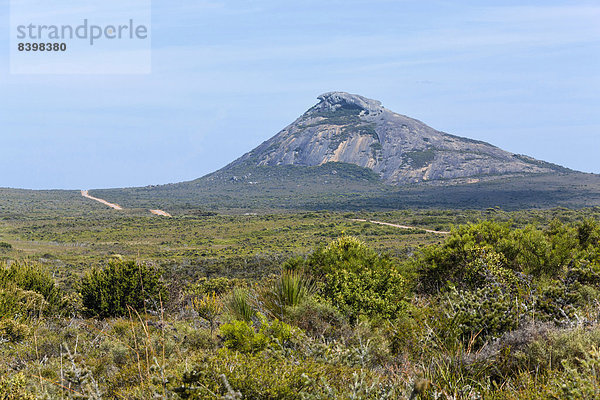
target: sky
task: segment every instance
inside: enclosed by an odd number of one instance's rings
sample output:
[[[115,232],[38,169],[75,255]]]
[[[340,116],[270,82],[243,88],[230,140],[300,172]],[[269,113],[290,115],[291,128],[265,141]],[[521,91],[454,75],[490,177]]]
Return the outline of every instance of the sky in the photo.
[[[277,133],[317,102],[316,96],[329,91],[345,91],[380,100],[387,109],[421,120],[435,129],[492,143],[504,149],[587,172],[600,173],[600,5],[599,1],[361,0],[280,1],[156,0],[152,1],[152,73],[135,75],[11,74],[9,68],[9,23],[0,23],[0,187],[39,189],[79,189],[141,186],[193,180],[222,167]],[[9,0],[0,0],[0,21],[9,21]]]

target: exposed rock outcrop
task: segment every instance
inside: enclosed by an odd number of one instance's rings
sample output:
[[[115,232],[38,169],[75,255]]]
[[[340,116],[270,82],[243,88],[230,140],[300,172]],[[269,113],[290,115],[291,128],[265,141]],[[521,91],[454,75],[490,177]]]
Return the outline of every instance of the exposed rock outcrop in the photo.
[[[288,164],[308,166],[320,165],[332,161],[349,163],[372,169],[388,184],[398,184],[441,179],[450,179],[490,175],[533,173],[546,173],[565,170],[563,167],[508,152],[484,142],[456,136],[438,131],[419,121],[386,109],[378,101],[343,92],[330,92],[317,97],[321,101],[276,135],[230,165],[238,165],[243,162],[249,162],[255,165],[284,165]]]

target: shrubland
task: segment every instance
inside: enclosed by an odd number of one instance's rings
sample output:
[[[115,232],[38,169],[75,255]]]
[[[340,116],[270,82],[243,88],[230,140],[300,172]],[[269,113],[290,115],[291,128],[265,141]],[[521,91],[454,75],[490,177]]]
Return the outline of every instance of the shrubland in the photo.
[[[176,265],[114,257],[79,274],[67,285],[39,261],[13,261],[0,263],[0,399],[60,398],[97,399],[472,399],[596,399],[600,394],[600,225],[597,218],[583,213],[539,221],[516,213],[506,219],[499,210],[488,210],[478,222],[451,225],[457,214],[438,213],[435,223],[452,232],[404,252],[383,251],[350,230],[298,254],[290,254],[271,266],[247,275],[232,275],[211,271],[200,278],[181,273]],[[413,217],[398,213],[386,216],[390,222]]]

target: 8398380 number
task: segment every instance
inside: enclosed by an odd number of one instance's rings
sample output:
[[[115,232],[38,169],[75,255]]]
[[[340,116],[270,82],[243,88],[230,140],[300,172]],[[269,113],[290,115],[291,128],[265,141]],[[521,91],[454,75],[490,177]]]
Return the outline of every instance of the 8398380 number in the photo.
[[[32,51],[36,52],[37,51],[41,52],[48,51],[52,51],[57,52],[59,51],[64,52],[67,48],[66,43],[18,43],[18,51],[25,51],[27,52]]]

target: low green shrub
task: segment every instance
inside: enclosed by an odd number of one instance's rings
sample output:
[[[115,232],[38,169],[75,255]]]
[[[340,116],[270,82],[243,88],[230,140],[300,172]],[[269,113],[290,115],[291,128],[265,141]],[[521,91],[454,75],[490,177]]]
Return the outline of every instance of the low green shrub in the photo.
[[[585,249],[592,246],[597,248],[600,244],[600,223],[594,219],[590,217],[586,218],[577,225],[577,238],[581,247]]]
[[[558,393],[557,398],[584,400],[589,400],[598,399],[600,395],[600,351],[597,346],[593,346],[583,357],[577,360],[577,366],[567,362],[563,362],[563,367],[565,371],[561,380],[555,378],[552,382],[555,387],[555,393]]]
[[[47,304],[46,311],[50,313],[59,313],[65,302],[63,294],[58,287],[54,279],[46,267],[40,264],[31,262],[16,262],[6,263],[0,263],[0,287],[6,288],[10,286],[39,294]]]
[[[256,332],[252,324],[245,321],[235,321],[224,324],[220,327],[220,333],[224,341],[224,346],[230,349],[246,353],[250,353],[263,350],[269,344],[269,339],[262,331]]]
[[[353,323],[357,321],[361,315],[372,317],[391,318],[400,310],[406,306],[406,297],[409,291],[409,281],[399,270],[396,264],[389,258],[379,254],[354,237],[343,236],[324,247],[320,247],[306,260],[307,268],[321,281],[318,287],[318,293],[347,316]]]
[[[579,328],[573,329],[549,330],[548,333],[538,338],[525,348],[519,356],[519,363],[514,370],[526,370],[531,372],[538,371],[549,371],[562,369],[565,364],[574,367],[581,367],[580,360],[584,359],[592,349],[600,347],[600,329],[596,327],[591,329]]]
[[[158,270],[148,264],[129,261],[112,260],[105,269],[93,269],[84,276],[80,284],[80,290],[84,307],[88,314],[97,316],[102,318],[114,316],[125,316],[130,314],[130,308],[139,312],[146,310],[156,310],[160,308],[160,302],[166,300],[166,291]]]
[[[194,311],[198,314],[198,316],[208,321],[210,325],[210,330],[212,335],[216,322],[217,318],[223,313],[224,306],[222,301],[214,291],[210,294],[206,294],[201,297],[199,296],[192,298],[192,307]]]
[[[573,349],[572,343],[566,342],[570,345],[564,349],[560,349],[561,342],[556,342],[552,349],[564,354],[564,358],[554,359],[545,350],[540,368],[534,367],[535,371],[527,370],[520,373],[506,385],[502,390],[490,391],[490,395],[495,399],[559,399],[592,400],[598,399],[600,395],[600,352],[597,345],[588,346],[579,350],[574,354],[569,356],[568,351]],[[550,369],[546,369],[549,365],[549,361],[554,361]]]
[[[441,334],[451,342],[454,337],[466,344],[472,345],[475,349],[480,347],[488,341],[499,337],[503,334],[517,328],[521,320],[526,321],[527,309],[521,299],[495,285],[488,285],[472,291],[463,291],[453,290],[448,293],[446,300],[442,307],[446,309],[446,322],[441,325]]]
[[[28,336],[31,330],[29,326],[31,321],[44,315],[61,314],[66,302],[64,297],[57,287],[52,277],[47,270],[38,264],[14,262],[10,264],[0,263],[0,337],[13,341],[19,341]]]
[[[290,344],[292,340],[297,340],[303,336],[303,332],[298,329],[276,319],[270,324],[262,314],[258,314],[260,322],[256,326],[252,323],[244,321],[234,321],[224,324],[220,328],[220,332],[224,342],[225,347],[245,353],[253,353],[264,349],[271,344],[275,344],[279,346],[286,346]]]
[[[266,352],[259,352],[252,354],[244,354],[226,349],[222,349],[214,355],[204,357],[198,361],[193,369],[183,374],[181,384],[173,388],[180,398],[193,400],[211,398],[236,398],[274,400],[315,399],[391,399],[402,398],[402,389],[378,377],[371,371],[313,361],[309,359],[301,360],[270,355]],[[235,392],[239,393],[239,397],[232,397]]]
[[[419,287],[424,293],[433,294],[444,288],[449,283],[458,288],[471,288],[478,283],[466,278],[473,277],[473,263],[481,257],[482,251],[499,254],[498,263],[502,268],[529,275],[535,278],[561,276],[582,248],[575,227],[555,221],[544,231],[530,225],[520,229],[511,229],[511,222],[482,221],[475,224],[464,225],[456,228],[443,244],[427,246],[412,262],[419,275]]]
[[[35,400],[36,396],[28,389],[26,384],[27,382],[25,374],[21,372],[13,375],[5,375],[0,378],[0,400]]]
[[[289,309],[288,313],[290,322],[301,329],[310,336],[314,338],[325,338],[326,340],[337,339],[350,336],[351,330],[348,321],[339,310],[325,301],[318,301],[315,299],[310,299],[297,306]]]

